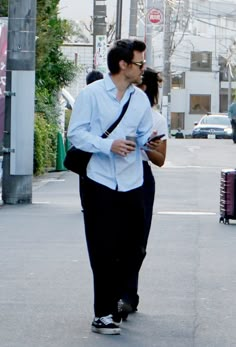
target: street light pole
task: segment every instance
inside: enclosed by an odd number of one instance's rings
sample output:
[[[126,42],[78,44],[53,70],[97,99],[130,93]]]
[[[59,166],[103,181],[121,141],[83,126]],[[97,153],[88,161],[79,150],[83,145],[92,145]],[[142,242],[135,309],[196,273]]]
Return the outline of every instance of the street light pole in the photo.
[[[4,141],[3,152],[2,200],[4,204],[9,204],[32,203],[32,197],[33,156],[34,118],[35,82],[35,47],[36,25],[36,0],[9,0],[8,13],[8,40],[6,72],[6,82],[5,97],[6,95],[5,110]]]

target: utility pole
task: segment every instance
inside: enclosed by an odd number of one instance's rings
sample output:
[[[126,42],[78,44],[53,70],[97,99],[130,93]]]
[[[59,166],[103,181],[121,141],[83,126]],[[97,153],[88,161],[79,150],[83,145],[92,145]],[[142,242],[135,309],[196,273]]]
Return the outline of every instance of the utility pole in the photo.
[[[164,34],[163,53],[164,51],[163,60],[163,83],[162,110],[162,114],[166,117],[169,131],[169,135],[170,134],[171,126],[171,113],[170,109],[171,95],[171,65],[170,61],[171,43],[171,20],[170,22],[171,14],[171,10],[170,5],[168,0],[165,0],[164,19]]]
[[[106,16],[107,18],[106,9],[106,1],[102,0],[94,0],[93,15],[93,55],[94,59],[93,66],[94,68],[99,70],[102,72],[106,72],[107,70],[107,33]]]
[[[9,204],[32,203],[33,152],[34,120],[35,80],[35,45],[36,23],[36,0],[9,0],[8,13],[8,41],[6,75],[6,87],[5,94],[6,98],[3,157],[2,197],[3,204]]]
[[[130,0],[130,11],[129,28],[129,37],[131,38],[135,38],[137,35],[137,19],[138,11],[137,4],[137,0]]]
[[[116,40],[121,39],[121,31],[122,15],[122,0],[117,0],[117,4],[116,17],[116,34],[115,36]]]

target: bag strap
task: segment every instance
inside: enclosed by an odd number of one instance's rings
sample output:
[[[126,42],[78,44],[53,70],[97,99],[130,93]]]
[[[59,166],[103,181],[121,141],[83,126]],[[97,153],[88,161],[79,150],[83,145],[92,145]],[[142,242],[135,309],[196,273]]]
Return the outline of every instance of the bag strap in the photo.
[[[127,110],[131,97],[133,93],[134,92],[131,92],[128,101],[125,103],[123,107],[120,115],[114,123],[105,131],[101,137],[103,138],[107,138],[110,134],[115,128],[119,123],[123,117]]]

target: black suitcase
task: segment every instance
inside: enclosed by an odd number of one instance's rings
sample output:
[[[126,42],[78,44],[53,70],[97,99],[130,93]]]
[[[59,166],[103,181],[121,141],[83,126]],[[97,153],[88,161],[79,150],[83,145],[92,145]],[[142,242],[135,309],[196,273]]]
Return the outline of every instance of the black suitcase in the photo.
[[[236,218],[236,169],[225,169],[221,171],[220,192],[220,217],[219,222],[223,222],[225,224],[229,224],[229,219],[235,220]]]

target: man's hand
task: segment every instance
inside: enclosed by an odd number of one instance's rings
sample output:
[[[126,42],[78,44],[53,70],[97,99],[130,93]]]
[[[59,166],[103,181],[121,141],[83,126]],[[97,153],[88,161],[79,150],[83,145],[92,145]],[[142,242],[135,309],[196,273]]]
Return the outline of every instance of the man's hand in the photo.
[[[112,144],[111,149],[112,152],[124,157],[130,153],[131,152],[135,150],[136,144],[132,141],[126,140],[120,139],[122,140],[114,140]]]

